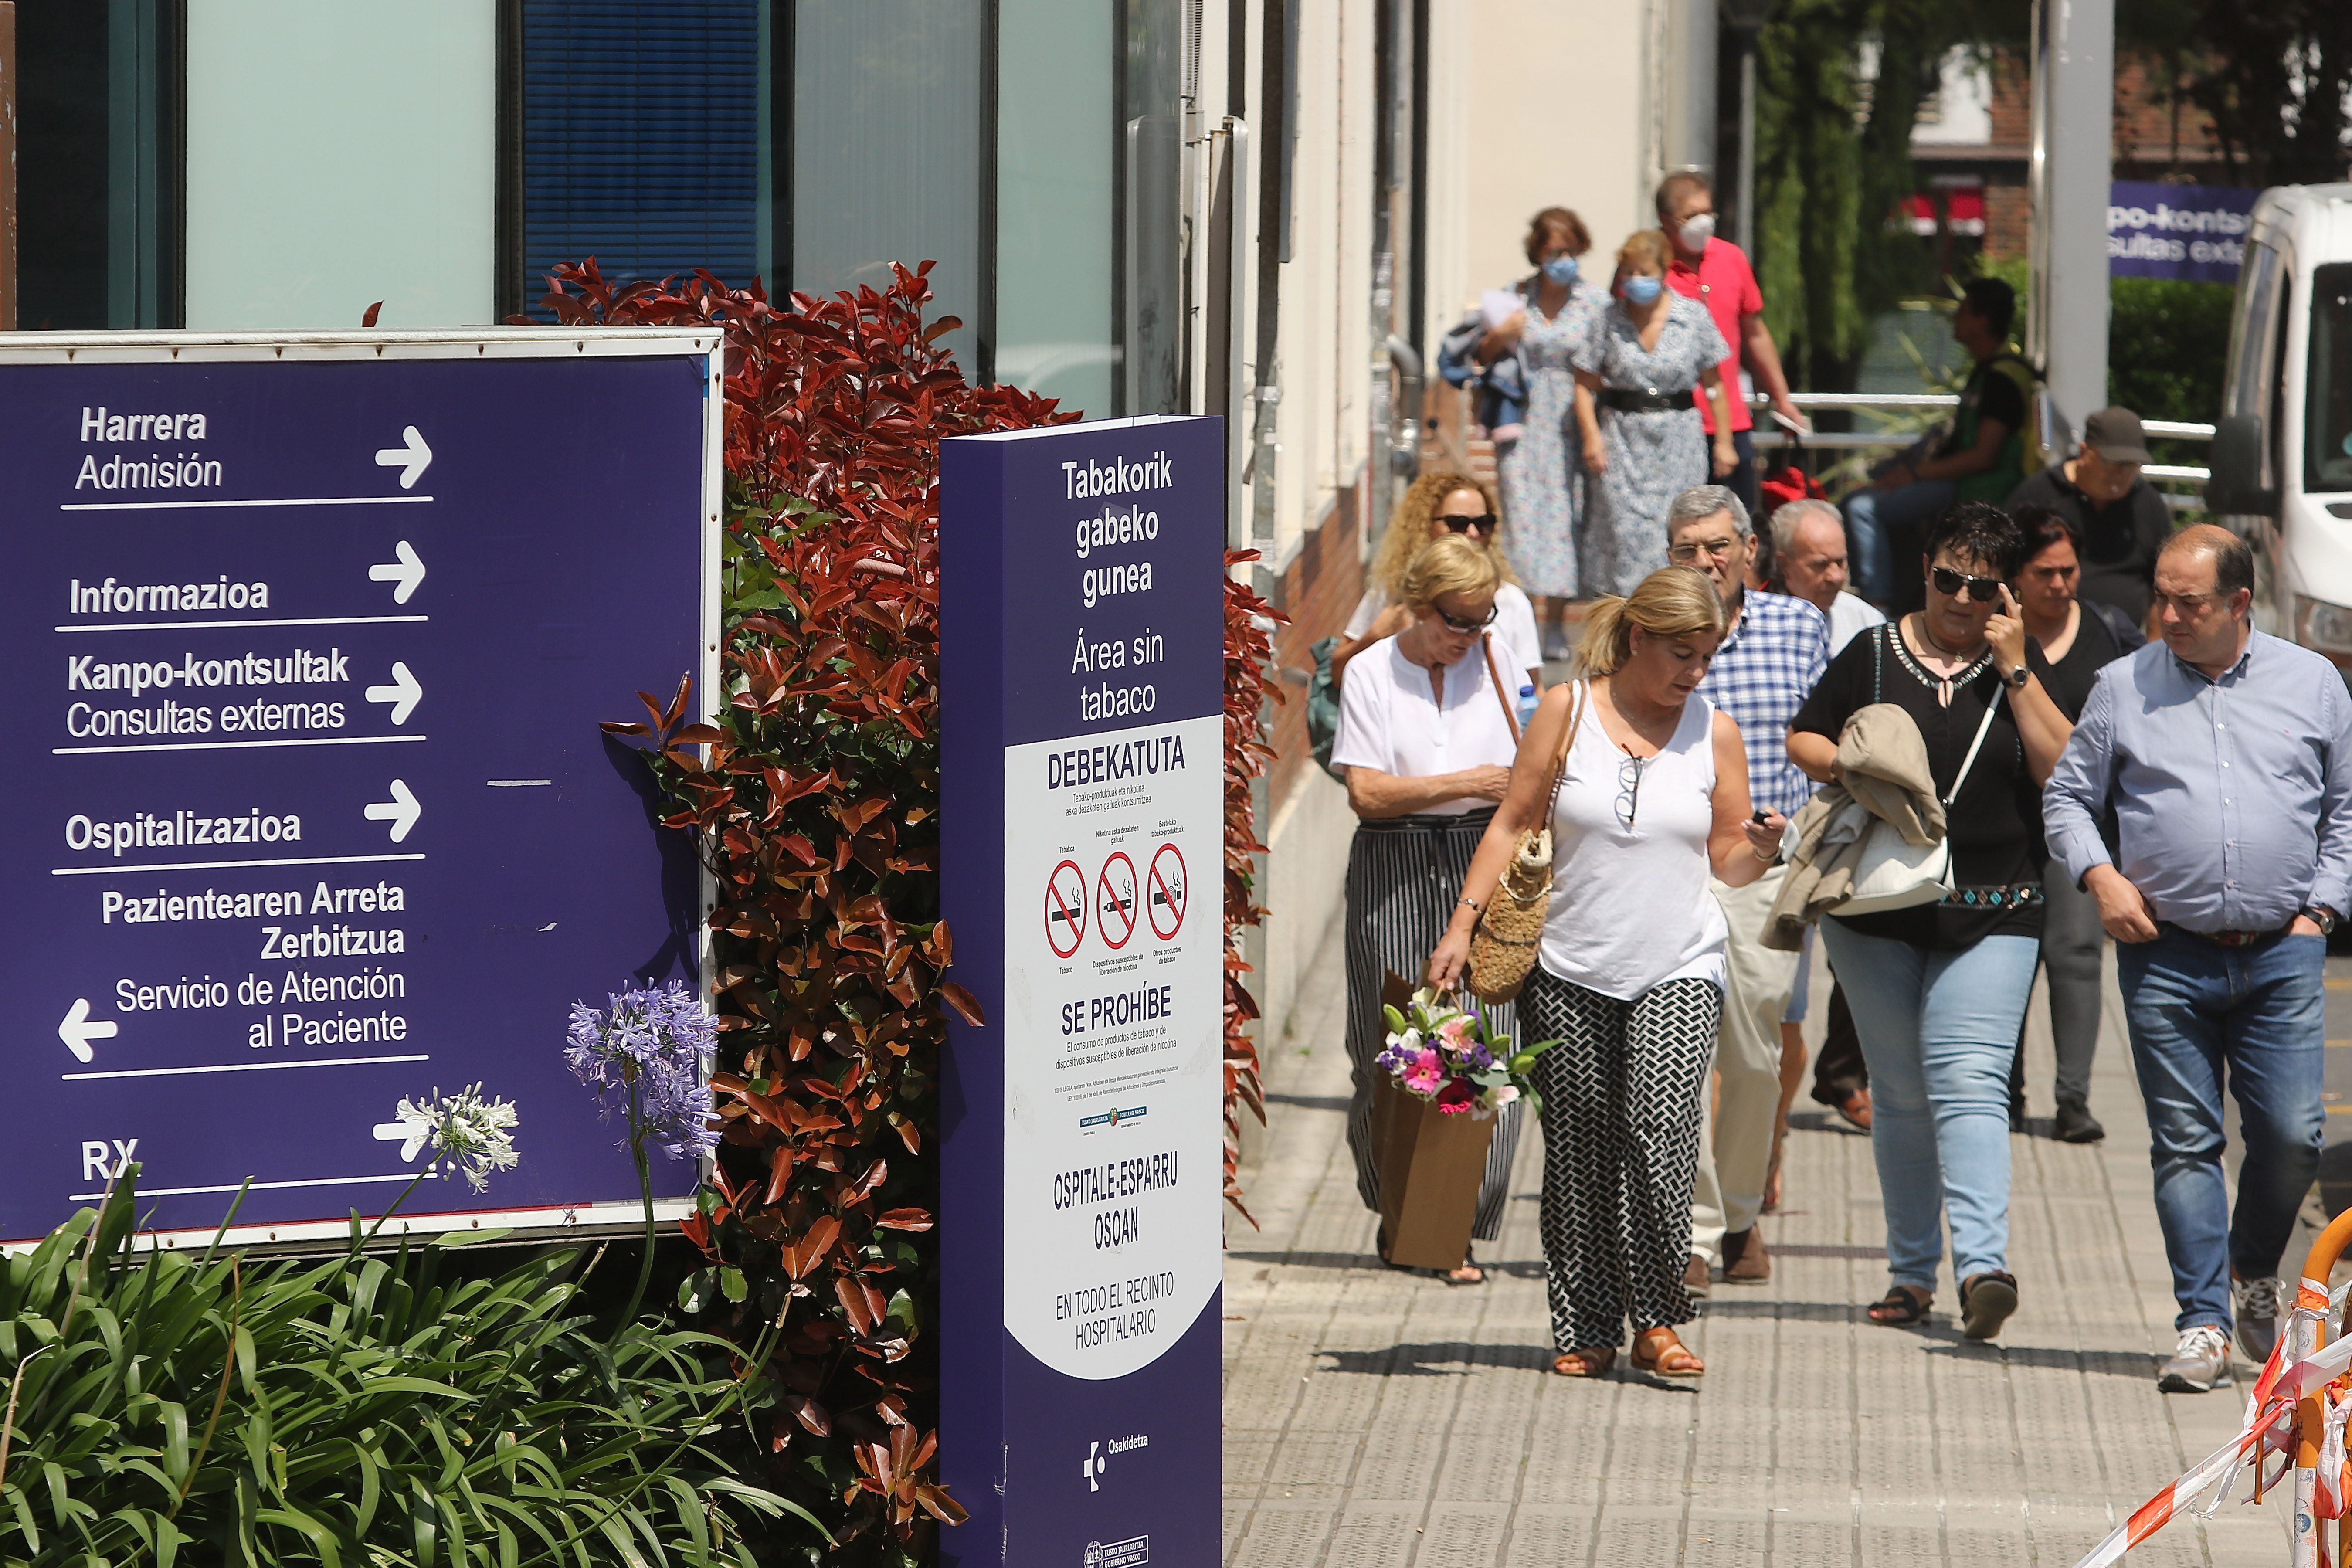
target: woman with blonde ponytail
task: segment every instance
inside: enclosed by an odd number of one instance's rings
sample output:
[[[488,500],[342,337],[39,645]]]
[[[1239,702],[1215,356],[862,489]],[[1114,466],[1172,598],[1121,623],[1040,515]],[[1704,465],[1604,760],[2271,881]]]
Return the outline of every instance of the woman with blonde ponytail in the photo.
[[[1470,865],[1450,926],[1428,963],[1431,983],[1449,986],[1462,976],[1474,928],[1525,830],[1549,823],[1555,875],[1537,963],[1518,997],[1526,1038],[1560,1040],[1536,1060],[1546,1155],[1540,1220],[1559,1374],[1596,1378],[1611,1371],[1631,1320],[1635,1368],[1664,1376],[1696,1376],[1706,1369],[1674,1331],[1694,1314],[1685,1286],[1703,1096],[1722,1005],[1726,929],[1708,876],[1738,888],[1755,880],[1778,856],[1780,832],[1751,820],[1746,757],[1738,726],[1696,690],[1727,629],[1726,609],[1711,580],[1691,567],[1671,566],[1645,577],[1629,597],[1597,599],[1588,612],[1577,658],[1582,679],[1553,688],[1525,731],[1502,799]]]

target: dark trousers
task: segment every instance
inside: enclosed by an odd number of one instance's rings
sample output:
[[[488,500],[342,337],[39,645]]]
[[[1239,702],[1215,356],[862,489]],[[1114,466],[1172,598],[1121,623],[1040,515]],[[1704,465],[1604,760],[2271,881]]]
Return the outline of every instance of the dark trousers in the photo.
[[[2101,970],[2105,936],[2095,896],[2077,888],[2061,865],[2053,859],[2044,872],[2045,905],[2039,961],[2048,978],[2048,1002],[2056,1062],[2054,1098],[2058,1105],[2085,1106],[2103,1011]],[[2023,1040],[2021,1026],[2018,1054],[2011,1068],[2011,1098],[2013,1110],[2024,1101]]]
[[[1752,430],[1741,429],[1732,433],[1738,461],[1733,472],[1722,482],[1738,496],[1759,531],[1764,520],[1759,513],[1760,492],[1759,469]]]
[[[1823,1044],[1816,1058],[1811,1097],[1817,1103],[1834,1108],[1868,1086],[1869,1079],[1857,1032],[1843,990],[1833,984]]]

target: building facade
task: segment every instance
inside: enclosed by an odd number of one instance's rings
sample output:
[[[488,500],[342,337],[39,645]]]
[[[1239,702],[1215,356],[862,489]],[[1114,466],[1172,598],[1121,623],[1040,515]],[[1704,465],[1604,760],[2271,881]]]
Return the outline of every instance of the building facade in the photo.
[[[19,83],[15,325],[58,330],[352,330],[375,300],[387,329],[491,324],[534,310],[551,266],[593,256],[608,278],[659,277],[705,267],[726,281],[823,293],[887,279],[890,262],[934,261],[935,310],[963,322],[945,339],[972,376],[1023,384],[1095,417],[1196,411],[1229,419],[1230,542],[1260,550],[1258,584],[1291,618],[1276,654],[1295,676],[1311,642],[1345,622],[1395,494],[1423,461],[1423,366],[1478,290],[1524,274],[1519,237],[1538,206],[1578,207],[1604,253],[1644,222],[1656,177],[1713,142],[1713,0],[16,0],[16,59],[0,64]],[[1350,819],[1340,790],[1307,759],[1297,679],[1272,715],[1280,753],[1260,830],[1273,847],[1257,987],[1278,1033],[1303,969],[1338,913]]]

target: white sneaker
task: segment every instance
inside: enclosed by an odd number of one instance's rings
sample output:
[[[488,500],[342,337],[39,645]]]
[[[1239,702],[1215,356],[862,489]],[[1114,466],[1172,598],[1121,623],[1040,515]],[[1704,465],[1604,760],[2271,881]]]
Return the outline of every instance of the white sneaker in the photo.
[[[2233,1275],[2231,1282],[2237,1345],[2249,1361],[2258,1365],[2267,1364],[2276,1342],[2284,1287],[2277,1278],[2238,1279]]]
[[[2230,1335],[2217,1325],[2195,1325],[2180,1332],[2175,1354],[2160,1369],[2158,1383],[2160,1391],[2201,1393],[2231,1384]]]

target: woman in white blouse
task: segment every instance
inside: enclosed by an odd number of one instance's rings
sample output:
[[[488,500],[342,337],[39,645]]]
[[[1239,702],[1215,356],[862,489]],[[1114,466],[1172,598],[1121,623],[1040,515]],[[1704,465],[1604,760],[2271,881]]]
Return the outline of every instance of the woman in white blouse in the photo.
[[[1420,475],[1398,501],[1367,576],[1366,586],[1332,653],[1329,666],[1334,687],[1343,686],[1346,667],[1366,648],[1411,626],[1414,616],[1397,597],[1397,584],[1423,545],[1453,533],[1482,546],[1496,558],[1496,618],[1491,629],[1502,674],[1515,698],[1522,686],[1541,689],[1538,634],[1532,603],[1513,574],[1508,548],[1503,542],[1499,503],[1493,487],[1472,475],[1435,470]]]
[[[1497,553],[1465,537],[1448,533],[1423,545],[1397,579],[1393,595],[1410,624],[1359,651],[1348,668],[1331,762],[1346,774],[1350,804],[1360,819],[1347,873],[1348,1046],[1353,1070],[1349,1131],[1362,1201],[1377,1213],[1381,1203],[1370,1118],[1376,1058],[1386,1041],[1381,1003],[1384,973],[1416,977],[1444,928],[1473,855],[1507,784],[1518,738],[1513,700],[1522,674],[1510,650],[1490,633],[1501,579]],[[1472,1234],[1479,1240],[1498,1237],[1519,1125],[1517,1103],[1499,1111]],[[1454,1283],[1478,1283],[1483,1272],[1467,1258],[1445,1277]],[[1489,1009],[1489,1026],[1507,1035],[1517,1032],[1515,1010]]]

